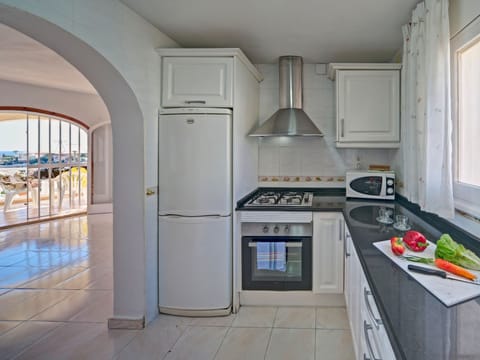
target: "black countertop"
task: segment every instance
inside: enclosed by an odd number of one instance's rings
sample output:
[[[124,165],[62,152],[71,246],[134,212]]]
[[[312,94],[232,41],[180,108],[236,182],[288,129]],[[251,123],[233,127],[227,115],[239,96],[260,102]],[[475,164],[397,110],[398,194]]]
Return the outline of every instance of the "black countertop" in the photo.
[[[453,238],[480,255],[480,240],[434,215],[420,211],[416,205],[410,203],[400,196],[394,201],[345,200],[344,189],[313,190],[315,194],[313,206],[308,208],[287,208],[294,211],[342,211],[366,277],[375,298],[397,359],[414,360],[480,359],[480,297],[448,308],[372,245],[374,242],[388,239],[393,236],[403,236],[402,232],[396,230],[390,225],[381,225],[375,220],[378,215],[378,210],[381,206],[390,207],[395,215],[404,214],[408,216],[412,229],[422,232],[430,241],[436,242],[442,233],[450,233]],[[266,210],[266,207],[244,208],[241,200],[236,210]]]

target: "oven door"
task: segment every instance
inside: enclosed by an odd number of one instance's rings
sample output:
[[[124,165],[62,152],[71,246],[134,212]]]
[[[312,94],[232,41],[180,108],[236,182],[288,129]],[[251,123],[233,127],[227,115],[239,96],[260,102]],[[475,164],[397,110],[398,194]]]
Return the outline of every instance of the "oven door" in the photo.
[[[275,290],[279,291],[298,290],[312,290],[312,237],[279,237],[257,236],[244,236],[242,239],[242,286],[243,290]]]

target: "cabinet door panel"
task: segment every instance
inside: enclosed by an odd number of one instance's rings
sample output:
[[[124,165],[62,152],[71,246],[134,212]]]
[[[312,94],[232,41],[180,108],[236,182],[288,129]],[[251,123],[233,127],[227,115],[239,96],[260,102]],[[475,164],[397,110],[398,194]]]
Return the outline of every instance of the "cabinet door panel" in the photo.
[[[399,109],[399,70],[351,70],[349,71],[339,71],[337,79],[337,141],[345,143],[352,142],[400,142]]]
[[[163,60],[163,69],[162,76],[163,78],[162,107],[233,107],[233,58],[221,57],[212,58],[202,57],[165,57]]]
[[[313,265],[313,293],[343,293],[344,259],[343,253],[344,251],[343,230],[343,215],[336,213],[315,213],[313,221],[314,226],[313,233]]]

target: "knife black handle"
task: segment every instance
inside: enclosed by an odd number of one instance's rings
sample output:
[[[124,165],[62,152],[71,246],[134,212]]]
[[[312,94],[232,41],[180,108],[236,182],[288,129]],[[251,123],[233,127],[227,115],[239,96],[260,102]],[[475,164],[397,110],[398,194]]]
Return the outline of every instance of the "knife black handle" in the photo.
[[[429,275],[433,275],[438,276],[443,278],[447,278],[447,276],[446,272],[441,270],[437,270],[420,266],[409,264],[408,267],[408,269],[412,271]]]

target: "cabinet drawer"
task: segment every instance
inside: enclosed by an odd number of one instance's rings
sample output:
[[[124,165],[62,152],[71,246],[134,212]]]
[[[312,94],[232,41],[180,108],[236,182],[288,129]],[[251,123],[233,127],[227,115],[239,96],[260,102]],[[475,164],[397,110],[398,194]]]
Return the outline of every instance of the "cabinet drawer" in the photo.
[[[227,57],[164,57],[162,67],[162,107],[233,107],[233,58]]]
[[[365,338],[363,344],[367,346],[367,341],[369,346],[363,348],[363,351],[366,356],[366,359],[372,359],[394,360],[395,356],[387,334],[379,313],[377,306],[369,288],[365,278],[362,278],[362,319],[363,325],[362,334]]]

